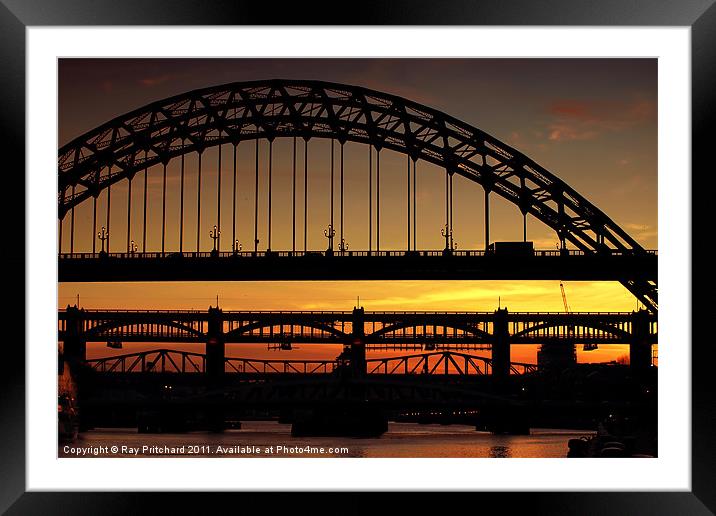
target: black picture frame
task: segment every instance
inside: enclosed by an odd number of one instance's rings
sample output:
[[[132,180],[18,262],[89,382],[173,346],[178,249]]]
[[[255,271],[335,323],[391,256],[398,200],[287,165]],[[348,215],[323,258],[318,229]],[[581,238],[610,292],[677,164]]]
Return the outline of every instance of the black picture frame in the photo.
[[[25,265],[24,240],[32,237],[19,229],[16,218],[8,213],[24,213],[25,181],[25,29],[30,26],[93,25],[372,25],[570,25],[691,26],[692,118],[692,164],[691,185],[707,180],[713,144],[711,139],[716,105],[716,8],[713,0],[546,0],[441,0],[365,0],[349,11],[334,2],[314,1],[307,10],[305,2],[277,3],[218,0],[202,2],[187,0],[0,0],[0,72],[2,140],[5,189],[5,233],[8,245],[1,246],[0,257],[6,278],[7,321],[26,321],[24,276],[32,273]],[[24,325],[7,323],[3,353],[0,436],[0,509],[8,514],[64,514],[215,513],[221,506],[243,511],[266,510],[268,498],[273,509],[284,503],[303,512],[308,506],[307,493],[253,495],[221,493],[68,493],[25,492],[25,374]],[[470,500],[449,502],[477,510],[497,504],[513,511],[558,514],[716,514],[716,408],[711,369],[714,364],[714,347],[701,333],[710,303],[697,304],[698,294],[704,293],[711,279],[693,285],[692,310],[693,334],[679,344],[687,348],[692,341],[692,488],[691,492],[471,493]],[[707,240],[696,235],[707,235],[707,202],[698,200],[710,190],[700,184],[692,201],[692,257],[706,253]],[[366,512],[376,506],[375,494],[321,495],[320,505],[347,513]],[[426,494],[414,493],[401,499],[401,511],[424,507]]]

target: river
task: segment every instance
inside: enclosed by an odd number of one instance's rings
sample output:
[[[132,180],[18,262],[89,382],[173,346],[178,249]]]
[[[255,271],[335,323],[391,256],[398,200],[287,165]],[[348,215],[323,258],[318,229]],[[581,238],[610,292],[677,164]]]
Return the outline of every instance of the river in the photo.
[[[170,456],[225,457],[370,457],[397,458],[403,457],[460,458],[555,458],[566,457],[568,440],[588,434],[585,430],[533,429],[531,435],[509,436],[476,431],[473,426],[405,423],[390,423],[388,431],[379,438],[360,439],[339,437],[291,437],[290,424],[280,424],[274,421],[243,421],[241,429],[226,431],[222,433],[193,432],[178,434],[140,434],[134,429],[98,429],[83,433],[72,444],[59,444],[58,457],[166,457]]]

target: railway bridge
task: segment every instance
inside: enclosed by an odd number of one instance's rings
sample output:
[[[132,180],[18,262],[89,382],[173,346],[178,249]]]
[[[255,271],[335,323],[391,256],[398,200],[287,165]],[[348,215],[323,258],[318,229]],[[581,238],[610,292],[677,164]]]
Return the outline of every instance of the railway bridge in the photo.
[[[142,310],[91,310],[69,307],[58,312],[58,339],[64,343],[65,355],[85,361],[87,342],[195,343],[205,346],[206,354],[201,361],[203,370],[222,374],[230,370],[235,361],[226,358],[225,344],[263,343],[281,349],[290,349],[295,344],[336,344],[344,347],[344,357],[357,372],[371,372],[366,363],[366,351],[379,349],[437,351],[490,350],[489,370],[495,376],[507,376],[513,368],[510,351],[512,345],[546,344],[568,347],[583,343],[588,349],[599,345],[626,344],[630,345],[630,365],[636,369],[650,367],[652,346],[658,342],[657,317],[647,311],[594,313],[545,313],[511,312],[503,308],[492,312],[373,312],[358,308],[348,311],[225,311],[213,306],[206,311],[188,310],[166,311]],[[296,360],[283,363],[267,361],[285,372],[295,369]],[[93,362],[106,371],[108,361],[120,361],[125,364],[129,357],[113,358]],[[333,371],[337,362],[317,362],[315,370]],[[119,368],[115,365],[108,370],[126,370],[126,364]],[[401,371],[408,367],[407,363],[392,369]],[[182,355],[181,360],[186,366],[189,355]],[[253,361],[244,361],[243,371]],[[446,366],[451,357],[445,354]],[[146,365],[146,357],[140,361]]]

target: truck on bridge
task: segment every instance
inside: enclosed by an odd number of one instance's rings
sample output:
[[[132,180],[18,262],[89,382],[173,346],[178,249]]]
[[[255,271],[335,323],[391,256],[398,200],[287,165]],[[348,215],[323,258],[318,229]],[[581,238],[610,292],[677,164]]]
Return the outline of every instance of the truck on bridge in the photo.
[[[504,241],[498,242],[490,243],[487,250],[487,254],[498,256],[504,256],[515,257],[522,256],[529,257],[534,256],[534,249],[533,242],[529,241],[518,241],[514,242]]]

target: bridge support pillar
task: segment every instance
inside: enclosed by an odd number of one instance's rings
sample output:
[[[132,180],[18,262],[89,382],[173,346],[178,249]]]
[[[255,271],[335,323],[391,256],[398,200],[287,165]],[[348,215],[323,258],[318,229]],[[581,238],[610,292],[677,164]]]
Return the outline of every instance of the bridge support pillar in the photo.
[[[66,313],[66,322],[65,335],[63,345],[63,351],[64,361],[73,366],[85,361],[86,359],[86,342],[83,336],[83,311],[77,307],[67,306]]]
[[[208,319],[205,372],[207,377],[207,386],[209,390],[217,390],[222,386],[225,372],[225,339],[223,329],[222,309],[210,307],[208,311]],[[212,401],[209,405],[208,418],[211,431],[222,431],[225,427],[224,415],[222,403],[223,397],[213,397]]]
[[[365,340],[364,319],[365,317],[363,308],[356,307],[353,311],[352,318],[352,328],[350,350],[350,361],[352,373],[356,376],[362,376],[366,374],[366,353]]]
[[[492,357],[492,373],[495,378],[509,378],[511,357],[510,354],[510,337],[508,329],[508,322],[507,318],[508,310],[506,308],[495,311],[495,316],[493,328]]]
[[[222,380],[225,370],[225,345],[222,320],[222,311],[218,308],[212,308],[210,307],[208,311],[208,325],[206,349],[206,373],[211,383]]]
[[[84,337],[84,311],[76,306],[72,307],[66,306],[66,322],[62,353],[58,358],[58,373],[61,379],[59,383],[59,394],[68,396],[75,399],[74,405],[80,409],[77,422],[79,431],[84,431],[91,428],[90,418],[82,409],[82,398],[85,393],[84,383],[83,365],[86,359],[86,341]]]
[[[630,343],[630,366],[633,372],[642,372],[646,370],[651,366],[652,352],[652,345],[650,339],[649,313],[645,310],[640,310],[632,313],[632,340]]]

